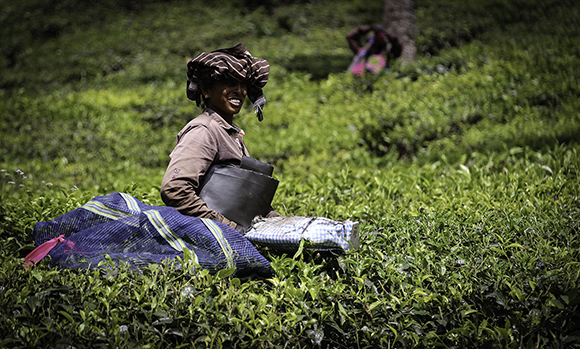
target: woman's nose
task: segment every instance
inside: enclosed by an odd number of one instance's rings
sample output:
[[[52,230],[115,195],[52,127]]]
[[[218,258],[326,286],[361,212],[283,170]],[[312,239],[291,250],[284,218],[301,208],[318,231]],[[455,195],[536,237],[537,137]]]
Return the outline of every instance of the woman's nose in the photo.
[[[236,90],[241,93],[244,93],[245,94],[247,90],[247,88],[245,84],[238,82],[237,87],[236,85]]]

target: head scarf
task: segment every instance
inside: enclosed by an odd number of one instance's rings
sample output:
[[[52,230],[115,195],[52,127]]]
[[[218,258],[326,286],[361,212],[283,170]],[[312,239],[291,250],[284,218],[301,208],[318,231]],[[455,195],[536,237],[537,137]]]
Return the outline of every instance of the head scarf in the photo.
[[[230,79],[246,82],[248,87],[247,96],[253,104],[254,111],[260,121],[264,120],[262,110],[266,100],[263,94],[262,89],[268,81],[269,71],[269,65],[266,60],[254,57],[245,49],[242,43],[240,43],[234,47],[216,50],[209,53],[205,52],[200,53],[187,64],[187,97],[200,105],[201,99],[200,78],[204,71],[210,70],[210,77],[215,80]]]

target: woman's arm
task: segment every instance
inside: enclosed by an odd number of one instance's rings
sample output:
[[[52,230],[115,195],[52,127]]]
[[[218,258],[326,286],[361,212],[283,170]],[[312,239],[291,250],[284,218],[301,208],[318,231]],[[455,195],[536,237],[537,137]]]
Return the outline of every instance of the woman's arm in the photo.
[[[234,228],[237,224],[215,211],[207,207],[206,203],[196,194],[201,179],[212,165],[218,151],[218,145],[216,140],[208,129],[203,125],[196,125],[181,138],[171,154],[171,159],[163,179],[161,189],[161,197],[166,205],[174,207],[182,214],[203,218],[211,219],[229,225]]]

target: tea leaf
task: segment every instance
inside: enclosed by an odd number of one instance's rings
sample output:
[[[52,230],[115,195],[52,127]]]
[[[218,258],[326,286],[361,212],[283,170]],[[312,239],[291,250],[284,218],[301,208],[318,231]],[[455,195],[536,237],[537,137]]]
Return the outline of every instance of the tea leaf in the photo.
[[[218,280],[224,279],[234,274],[236,270],[236,267],[231,267],[233,268],[223,269],[219,271],[218,270],[217,276],[216,274]]]

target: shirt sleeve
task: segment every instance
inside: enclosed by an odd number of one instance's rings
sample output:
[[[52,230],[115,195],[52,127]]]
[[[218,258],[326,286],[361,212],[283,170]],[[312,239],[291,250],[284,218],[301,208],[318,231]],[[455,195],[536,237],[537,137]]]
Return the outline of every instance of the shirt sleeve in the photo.
[[[216,157],[218,146],[216,138],[205,125],[196,125],[178,140],[176,147],[170,155],[171,159],[163,179],[161,187],[161,197],[166,205],[174,207],[182,214],[192,216],[211,219],[229,225],[234,228],[237,224],[215,211],[207,207],[206,203],[197,195],[196,191],[200,184],[200,179],[208,170]]]

